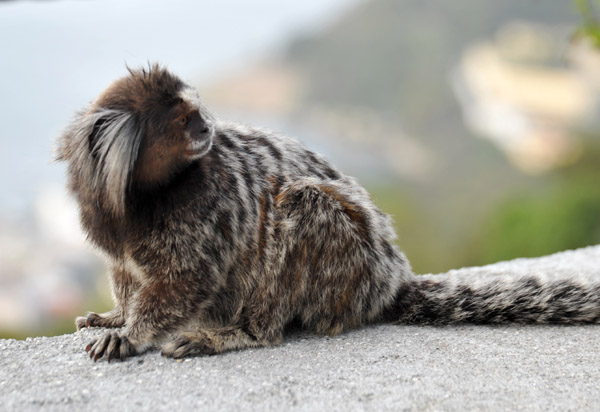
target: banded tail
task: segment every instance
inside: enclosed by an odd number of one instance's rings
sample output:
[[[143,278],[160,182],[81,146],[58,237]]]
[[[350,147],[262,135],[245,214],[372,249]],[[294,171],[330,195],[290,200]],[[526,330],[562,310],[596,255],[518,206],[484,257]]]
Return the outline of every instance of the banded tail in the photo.
[[[600,323],[600,246],[565,252],[542,258],[532,259],[520,259],[479,268],[474,268],[452,271],[447,274],[417,276],[398,290],[394,304],[385,313],[386,320],[402,323],[435,324],[476,323]]]

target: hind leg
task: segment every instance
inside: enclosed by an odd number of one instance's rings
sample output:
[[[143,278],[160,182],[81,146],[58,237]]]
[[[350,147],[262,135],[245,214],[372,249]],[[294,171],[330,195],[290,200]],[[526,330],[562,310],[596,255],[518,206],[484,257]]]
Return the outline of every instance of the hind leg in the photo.
[[[175,358],[180,358],[188,356],[211,355],[227,351],[236,350],[253,347],[270,346],[279,342],[256,338],[238,327],[226,327],[220,328],[201,329],[194,331],[184,332],[180,334],[173,340],[167,343],[162,346],[162,355]]]
[[[388,218],[375,207],[365,191],[349,182],[323,181],[315,179],[303,179],[285,187],[275,198],[275,208],[280,219],[278,226],[280,231],[277,246],[282,252],[281,266],[277,268],[278,277],[275,282],[269,282],[263,293],[275,302],[269,308],[271,312],[282,311],[289,318],[298,317],[305,326],[319,333],[333,335],[375,319],[391,299],[400,277],[410,270],[402,254],[391,243],[394,235]]]

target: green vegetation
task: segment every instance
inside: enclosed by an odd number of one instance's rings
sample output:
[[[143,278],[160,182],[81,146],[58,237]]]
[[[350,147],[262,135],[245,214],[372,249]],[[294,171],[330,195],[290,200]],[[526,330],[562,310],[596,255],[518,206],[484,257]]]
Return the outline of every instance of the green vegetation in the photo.
[[[457,192],[455,207],[433,208],[401,194],[402,190],[393,185],[368,187],[374,200],[382,209],[393,216],[396,229],[400,236],[398,243],[408,255],[416,272],[437,272],[456,267],[479,265],[521,257],[534,257],[600,243],[600,151],[596,142],[589,141],[584,157],[575,164],[535,180],[525,188],[517,188],[505,191],[496,202],[491,202],[482,214],[470,216],[465,211],[471,212],[480,208],[463,204],[469,200]],[[458,233],[452,240],[447,237],[452,233]]]
[[[583,21],[574,35],[588,38],[596,47],[600,48],[600,19],[599,17],[600,1],[588,0],[575,0],[575,3],[582,17]]]
[[[485,262],[509,259],[518,256],[538,256],[562,250],[571,249],[600,243],[600,139],[589,138],[583,156],[576,164],[558,171],[548,178],[546,183],[531,192],[510,193],[505,201],[501,202],[484,222],[470,249],[470,260]]]
[[[510,259],[516,256],[539,256],[562,250],[575,248],[600,243],[600,192],[598,188],[598,181],[564,181],[554,187],[545,188],[539,193],[530,193],[512,197],[498,207],[483,226],[477,242],[473,249],[472,256],[479,261],[486,262]],[[481,240],[486,240],[482,245]]]

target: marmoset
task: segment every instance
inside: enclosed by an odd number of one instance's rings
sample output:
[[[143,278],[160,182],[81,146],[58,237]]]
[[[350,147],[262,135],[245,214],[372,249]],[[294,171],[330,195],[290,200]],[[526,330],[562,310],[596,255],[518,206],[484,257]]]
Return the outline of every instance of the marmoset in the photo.
[[[76,328],[93,327],[120,328],[92,341],[86,348],[91,358],[124,359],[160,344],[163,355],[178,358],[281,343],[286,326],[293,321],[318,334],[333,335],[361,325],[379,321],[404,323],[597,322],[600,318],[600,284],[585,284],[572,278],[553,280],[533,276],[517,278],[498,277],[471,283],[450,276],[422,277],[414,275],[406,257],[394,244],[396,236],[390,218],[378,209],[360,184],[296,141],[266,130],[218,121],[200,101],[195,90],[160,65],[129,71],[128,75],[114,82],[91,104],[77,115],[58,140],[57,159],[67,162],[68,189],[79,204],[81,223],[90,241],[108,256],[112,265],[110,283],[116,307],[109,312],[76,318]]]

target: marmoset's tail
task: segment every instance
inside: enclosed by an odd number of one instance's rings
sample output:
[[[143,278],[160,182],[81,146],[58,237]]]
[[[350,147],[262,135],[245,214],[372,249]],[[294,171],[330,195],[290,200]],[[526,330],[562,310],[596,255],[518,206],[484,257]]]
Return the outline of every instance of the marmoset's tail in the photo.
[[[600,278],[572,276],[559,276],[546,273],[536,273],[527,275],[503,274],[483,276],[475,272],[467,274],[451,274],[418,276],[397,291],[395,302],[385,311],[385,319],[389,321],[418,324],[489,323],[600,323]]]

